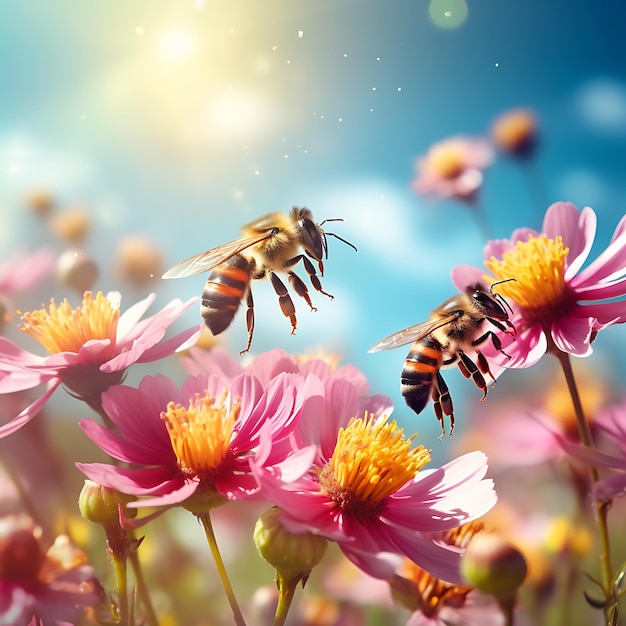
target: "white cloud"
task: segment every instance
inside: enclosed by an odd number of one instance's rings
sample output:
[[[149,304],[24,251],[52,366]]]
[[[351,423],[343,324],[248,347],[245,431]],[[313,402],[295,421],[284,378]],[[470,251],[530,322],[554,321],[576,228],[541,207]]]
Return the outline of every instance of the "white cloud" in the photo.
[[[599,131],[608,132],[626,133],[626,84],[609,78],[597,78],[584,84],[577,93],[575,100],[575,104],[577,112],[585,123],[591,128]]]

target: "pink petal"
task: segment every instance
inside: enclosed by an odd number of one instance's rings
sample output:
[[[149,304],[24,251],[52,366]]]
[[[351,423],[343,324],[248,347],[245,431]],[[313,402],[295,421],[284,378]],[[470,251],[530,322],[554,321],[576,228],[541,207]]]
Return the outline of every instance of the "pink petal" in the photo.
[[[455,547],[436,543],[428,537],[419,533],[410,530],[386,526],[383,528],[379,528],[376,539],[380,551],[385,552],[394,551],[405,556],[437,578],[456,584],[463,584],[459,569],[462,550]],[[355,556],[359,557],[360,568],[368,568],[368,561],[357,553],[352,552],[352,545],[343,542],[338,545],[351,561]],[[362,537],[356,536],[353,546],[359,550],[363,544]],[[375,570],[370,572],[365,569],[366,573],[375,574]]]
[[[579,318],[570,316],[556,319],[552,324],[551,334],[557,348],[563,352],[580,357],[588,356],[593,351],[590,342],[590,338],[593,326],[593,319],[587,318]]]
[[[618,237],[614,239],[606,249],[577,276],[571,280],[571,286],[575,289],[586,286],[620,280],[626,276],[626,232],[622,232]],[[570,275],[566,274],[566,280]]]
[[[512,358],[508,358],[489,345],[483,351],[489,360],[494,362],[497,366],[509,369],[529,367],[533,365],[545,354],[547,347],[547,340],[539,324],[534,324],[522,332],[517,334],[513,341],[509,336],[501,337],[504,350]],[[521,322],[518,316],[511,321],[517,327],[521,326]]]
[[[458,265],[453,268],[451,274],[452,282],[459,291],[464,292],[467,286],[478,282],[483,283],[482,277],[487,273],[486,270],[470,265]]]
[[[559,442],[565,451],[571,456],[577,460],[587,465],[599,468],[618,470],[622,471],[626,470],[626,459],[617,457],[604,453],[599,450],[585,446],[573,444],[564,439],[563,437],[557,436]]]
[[[208,351],[204,349],[192,347],[188,350],[192,358],[185,356],[181,356],[181,361],[186,371],[193,376],[201,373],[210,374],[220,377],[226,384],[244,371],[238,359],[233,358],[227,350],[218,345],[213,347]]]
[[[567,259],[568,267],[565,274],[566,280],[574,276],[583,264],[591,249],[595,237],[597,221],[594,211],[587,206],[581,213],[576,206],[569,202],[556,202],[548,208],[544,218],[543,232],[549,239],[555,239],[561,235],[565,247],[569,248],[569,253]]]
[[[619,222],[612,236],[611,243],[619,238],[626,232],[626,215],[624,215]]]
[[[166,328],[162,327],[154,327],[145,330],[142,334],[140,339],[134,342],[132,346],[124,346],[121,352],[109,360],[100,367],[101,371],[107,373],[125,370],[140,359],[148,349],[156,344],[162,339],[166,332]]]
[[[199,483],[194,480],[185,480],[180,486],[175,488],[171,488],[162,495],[143,499],[129,503],[129,507],[141,508],[142,507],[166,507],[182,503],[188,498],[192,496],[198,489]],[[170,484],[173,487],[174,481]]]
[[[596,301],[604,299],[619,298],[626,296],[626,278],[608,283],[600,283],[586,284],[576,281],[575,286],[573,281],[569,284],[575,291],[580,300],[587,301]]]
[[[169,493],[180,488],[184,481],[181,476],[172,475],[171,471],[162,467],[135,469],[123,468],[101,463],[75,463],[76,467],[90,479],[97,483],[130,495],[148,495]]]
[[[596,500],[605,501],[609,501],[616,497],[620,497],[626,495],[626,473],[620,473],[600,480],[593,485],[593,495]]]
[[[8,422],[0,427],[0,438],[10,435],[24,426],[34,418],[38,414],[55,390],[62,382],[58,379],[54,379],[49,382],[46,392],[12,419]]]
[[[263,386],[266,386],[272,378],[282,372],[296,373],[300,370],[293,359],[285,350],[279,349],[273,349],[261,354],[254,360],[249,369],[250,373],[255,375],[261,382]]]
[[[149,308],[156,298],[156,294],[152,293],[147,296],[147,297],[128,308],[125,312],[120,315],[117,328],[117,342],[121,341],[139,321]]]
[[[493,487],[492,481],[483,479],[487,469],[486,456],[481,452],[473,452],[457,458],[439,469],[420,472],[412,482],[408,483],[387,499],[383,516],[395,525],[431,532],[454,527],[481,516],[493,507],[497,499]]]
[[[196,344],[202,332],[203,325],[199,325],[190,328],[164,341],[160,341],[159,343],[148,349],[137,359],[137,363],[151,362],[160,360],[177,352],[189,349]]]
[[[131,387],[119,385],[110,388],[102,394],[102,405],[105,412],[120,430],[127,443],[123,448],[126,454],[133,456],[137,459],[143,458],[146,464],[158,464],[169,463],[174,458],[169,436],[164,421],[160,418],[160,414],[166,407],[155,404],[152,398]],[[98,445],[105,444],[105,439],[92,439]],[[167,389],[166,377],[160,376],[158,380],[162,381]],[[116,441],[106,440],[110,444],[117,445]],[[93,427],[89,433],[97,435]],[[115,457],[113,448],[109,452]],[[133,462],[142,462],[137,460]]]

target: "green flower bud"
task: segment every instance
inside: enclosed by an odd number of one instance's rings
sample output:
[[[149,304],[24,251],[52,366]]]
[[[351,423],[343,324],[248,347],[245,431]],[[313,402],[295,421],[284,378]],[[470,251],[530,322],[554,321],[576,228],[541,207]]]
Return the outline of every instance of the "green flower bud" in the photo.
[[[119,526],[119,505],[126,506],[129,502],[135,500],[134,496],[126,495],[87,479],[84,484],[79,497],[79,509],[83,518],[91,522],[107,526]],[[126,517],[133,518],[137,516],[137,509],[125,509],[125,513]]]
[[[512,596],[525,579],[527,572],[527,566],[524,557],[520,551],[497,534],[482,532],[472,538],[461,561],[461,572],[469,584],[488,594],[495,596],[499,598]]]
[[[267,511],[257,520],[254,533],[254,541],[262,557],[272,566],[276,569],[279,581],[290,582],[302,581],[302,585],[304,585],[311,571],[321,560],[325,554],[327,548],[328,540],[324,537],[310,533],[291,533],[284,529],[280,521],[282,513],[276,506]]]

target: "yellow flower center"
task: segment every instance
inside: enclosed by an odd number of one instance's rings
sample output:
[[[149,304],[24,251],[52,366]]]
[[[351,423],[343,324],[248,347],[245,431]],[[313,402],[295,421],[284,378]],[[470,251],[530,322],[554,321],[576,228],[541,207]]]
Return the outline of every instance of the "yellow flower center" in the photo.
[[[347,426],[339,430],[336,447],[331,459],[319,472],[320,489],[346,511],[359,519],[363,520],[376,514],[385,498],[414,478],[421,467],[430,461],[430,453],[422,445],[411,450],[411,443],[414,436],[406,439],[402,429],[397,428],[396,421],[389,423],[384,419],[374,420],[373,414],[367,415],[363,418],[352,418]]]
[[[563,246],[562,238],[550,239],[542,235],[537,237],[531,236],[524,242],[517,242],[516,247],[504,253],[501,260],[491,257],[485,264],[495,277],[495,281],[488,277],[484,278],[490,282],[505,281],[498,286],[498,291],[504,298],[515,301],[522,310],[524,319],[530,324],[537,322],[548,324],[557,317],[565,315],[575,302],[575,296],[568,288],[565,282],[565,261],[570,250]]]
[[[465,152],[462,146],[455,144],[445,144],[432,148],[428,157],[428,163],[430,168],[441,177],[448,180],[456,178],[462,173],[465,168]]]
[[[94,300],[92,292],[86,291],[81,305],[73,309],[65,299],[58,307],[53,299],[50,300],[49,310],[44,309],[24,313],[22,317],[23,324],[19,326],[21,331],[29,334],[45,347],[52,355],[61,352],[78,352],[87,340],[100,339],[110,339],[112,344],[115,344],[119,312],[119,308],[113,304],[99,291]]]
[[[239,414],[240,404],[236,402],[231,408],[227,407],[225,394],[218,399],[207,395],[203,396],[197,395],[189,401],[188,408],[174,402],[169,403],[166,411],[162,413],[179,466],[184,473],[201,478],[205,482],[211,483],[227,462],[230,442],[232,437],[233,427]]]

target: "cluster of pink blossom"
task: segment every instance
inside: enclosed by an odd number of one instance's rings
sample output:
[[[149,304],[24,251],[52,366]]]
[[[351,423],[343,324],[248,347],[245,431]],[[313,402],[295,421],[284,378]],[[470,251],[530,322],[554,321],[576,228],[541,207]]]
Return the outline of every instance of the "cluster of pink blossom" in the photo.
[[[219,346],[207,351],[194,346],[201,332],[198,325],[165,339],[166,331],[194,302],[173,301],[151,317],[143,318],[155,296],[142,300],[120,315],[120,296],[87,293],[75,309],[66,302],[23,315],[21,330],[38,340],[50,353],[45,357],[26,351],[7,338],[0,338],[0,395],[47,386],[39,397],[0,427],[0,437],[10,436],[35,417],[60,385],[99,414],[101,422],[86,416],[80,423],[83,433],[111,458],[111,462],[75,462],[87,478],[106,489],[133,497],[130,502],[115,503],[112,520],[125,532],[140,527],[172,507],[183,507],[202,519],[214,508],[235,500],[265,500],[280,509],[280,524],[286,533],[322,537],[336,543],[347,558],[372,577],[398,582],[399,559],[407,559],[440,583],[457,605],[438,600],[448,610],[462,608],[469,589],[453,587],[467,584],[459,566],[466,546],[441,537],[486,514],[497,502],[493,481],[487,477],[487,457],[480,451],[469,452],[435,469],[423,469],[430,461],[429,451],[409,438],[391,418],[393,407],[389,397],[370,393],[364,374],[353,365],[338,367],[328,358],[296,358],[277,348],[260,355],[245,367]],[[511,308],[516,335],[501,333],[503,351],[484,349],[495,370],[531,366],[545,354],[589,356],[597,332],[626,318],[626,218],[621,219],[606,250],[584,268],[595,236],[596,215],[589,207],[580,211],[570,203],[558,202],[548,208],[541,233],[527,228],[516,230],[509,240],[492,241],[485,247],[485,268],[455,267],[452,278],[460,290],[473,283],[494,284]],[[612,447],[608,453],[573,444],[550,430],[550,436],[575,459],[615,473],[593,485],[595,496],[604,500],[625,494],[626,452],[623,444],[626,418],[622,409],[609,412],[602,425]],[[23,579],[7,576],[4,562],[0,563],[0,606],[4,612],[46,620]],[[124,383],[125,372],[136,363],[159,361],[179,352],[188,374],[181,384],[164,374],[145,376],[136,387]],[[409,623],[440,623],[437,610],[421,605]],[[68,605],[77,605],[76,595],[67,595]],[[121,542],[121,553],[128,554],[130,544]],[[137,517],[147,506],[157,511]],[[80,600],[99,601],[93,593]],[[310,572],[302,570],[300,580],[304,581]]]

